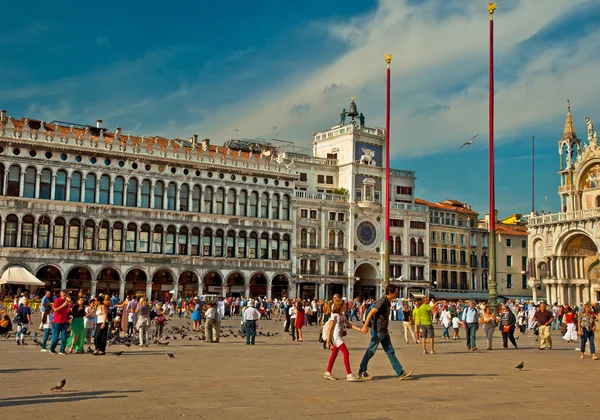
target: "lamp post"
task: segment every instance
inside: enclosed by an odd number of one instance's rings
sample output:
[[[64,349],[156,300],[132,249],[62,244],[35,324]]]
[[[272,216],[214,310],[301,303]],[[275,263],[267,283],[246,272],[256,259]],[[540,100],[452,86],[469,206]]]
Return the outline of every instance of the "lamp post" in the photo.
[[[489,245],[490,259],[488,282],[489,288],[489,297],[488,302],[494,313],[497,313],[498,300],[496,274],[496,260],[495,209],[495,190],[494,167],[494,65],[493,42],[493,34],[494,24],[493,17],[496,7],[496,3],[488,3],[488,9],[490,21],[489,24],[489,123],[489,223]]]
[[[386,117],[385,140],[385,206],[384,229],[384,240],[383,277],[384,275],[383,283],[384,287],[388,287],[390,276],[390,253],[389,255],[390,246],[389,242],[390,236],[390,143],[389,139],[390,133],[390,66],[392,58],[391,54],[385,54],[385,60],[387,64],[386,81]]]

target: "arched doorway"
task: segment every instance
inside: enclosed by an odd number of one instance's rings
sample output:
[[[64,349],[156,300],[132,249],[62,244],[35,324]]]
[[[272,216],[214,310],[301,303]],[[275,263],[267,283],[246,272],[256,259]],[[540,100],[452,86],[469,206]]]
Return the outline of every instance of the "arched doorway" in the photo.
[[[563,255],[562,270],[558,270],[561,277],[569,280],[575,279],[580,281],[584,279],[590,282],[583,290],[574,284],[566,284],[566,293],[563,292],[563,300],[569,305],[573,306],[591,300],[591,295],[590,290],[594,288],[594,283],[598,280],[592,279],[593,271],[593,267],[598,263],[598,248],[592,239],[584,233],[577,233],[567,239],[564,245],[562,255]],[[565,285],[559,285],[559,287],[565,287]]]
[[[362,263],[355,269],[355,279],[358,278],[354,287],[354,297],[358,297],[363,301],[370,298],[377,298],[379,294],[378,290],[380,285],[380,277],[376,268],[369,263]]]
[[[267,296],[267,276],[261,273],[255,273],[250,279],[250,297]]]
[[[187,298],[191,298],[195,297],[198,293],[198,283],[199,283],[197,274],[192,271],[189,270],[185,271],[179,276],[178,285],[180,296]]]
[[[172,298],[171,290],[172,292],[174,285],[174,277],[171,271],[167,269],[159,269],[154,273],[152,280],[152,294],[163,300]]]
[[[101,270],[97,277],[98,282],[96,286],[96,295],[103,293],[109,295],[113,293],[119,294],[120,280],[120,276],[117,270],[113,268],[108,267]]]
[[[91,285],[92,275],[89,269],[81,266],[77,266],[70,270],[67,276],[67,290],[73,294],[77,294],[82,289],[86,294],[90,291]]]
[[[245,288],[245,277],[241,273],[235,272],[229,275],[226,282],[227,286],[227,296],[236,297],[240,297],[244,296]]]
[[[207,273],[204,277],[203,281],[204,287],[204,294],[216,294],[220,296],[222,295],[222,289],[223,281],[220,273],[212,271]]]
[[[46,265],[39,268],[36,273],[37,278],[45,283],[44,290],[49,290],[53,293],[61,289],[61,285],[62,275],[60,270],[56,267],[51,265]]]
[[[272,284],[271,298],[283,299],[287,298],[288,294],[289,282],[287,276],[281,274],[277,274],[273,279]]]
[[[148,276],[142,269],[134,268],[127,273],[125,277],[125,294],[130,295],[139,293],[146,294],[146,288]],[[147,298],[154,298],[156,295],[152,292],[153,296]]]

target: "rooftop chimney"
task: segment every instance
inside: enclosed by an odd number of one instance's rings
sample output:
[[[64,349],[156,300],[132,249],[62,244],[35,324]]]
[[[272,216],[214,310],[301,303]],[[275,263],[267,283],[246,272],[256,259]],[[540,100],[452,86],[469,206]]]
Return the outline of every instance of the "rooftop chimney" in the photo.
[[[7,111],[3,109],[1,110],[0,111],[0,122],[2,123],[6,123],[6,117]]]
[[[117,127],[115,130],[115,135],[117,136],[121,135],[121,128]]]
[[[199,135],[195,134],[190,138],[190,142],[192,143],[192,148],[194,148],[196,146],[198,138],[198,136]]]
[[[96,122],[96,126],[97,128],[101,128],[102,126],[103,121],[99,119]]]
[[[203,139],[202,142],[202,146],[204,147],[208,147],[210,144],[210,139]]]

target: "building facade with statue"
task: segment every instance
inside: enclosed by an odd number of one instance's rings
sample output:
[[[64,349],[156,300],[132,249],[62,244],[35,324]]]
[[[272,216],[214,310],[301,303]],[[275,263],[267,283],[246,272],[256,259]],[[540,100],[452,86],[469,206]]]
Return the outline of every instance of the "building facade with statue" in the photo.
[[[85,289],[93,293],[143,293],[154,298],[170,294],[190,296],[212,293],[224,296],[314,297],[329,298],[335,293],[366,298],[382,295],[384,208],[384,129],[366,126],[362,114],[358,122],[341,120],[339,125],[314,135],[312,153],[295,153],[274,142],[231,140],[220,146],[194,136],[187,140],[135,136],[103,128],[101,120],[94,126],[9,118],[4,110],[0,114],[0,273],[12,265],[22,265],[52,288]],[[415,172],[391,170],[391,280],[400,285],[404,296],[429,291],[428,240],[428,208],[414,203]]]
[[[547,301],[573,305],[578,305],[583,302],[600,300],[600,270],[598,254],[600,247],[600,171],[600,148],[598,144],[598,135],[590,118],[586,118],[587,131],[586,142],[577,137],[569,105],[562,136],[559,142],[560,167],[558,172],[560,183],[558,189],[562,212],[545,215],[531,215],[528,220],[528,233],[530,268],[530,287],[541,287],[546,290]]]

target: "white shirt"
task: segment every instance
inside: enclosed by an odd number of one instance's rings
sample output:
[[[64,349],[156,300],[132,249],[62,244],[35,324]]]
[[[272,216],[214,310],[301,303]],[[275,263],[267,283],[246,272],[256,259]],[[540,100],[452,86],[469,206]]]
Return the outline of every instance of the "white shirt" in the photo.
[[[292,306],[292,308],[291,306],[289,310],[290,318],[292,319],[296,319],[296,308]]]
[[[452,324],[453,328],[459,328],[459,324],[460,322],[459,318],[455,316],[455,317],[452,318]]]
[[[212,307],[207,310],[205,315],[207,319],[211,319],[215,320],[216,316],[217,316],[217,312],[214,307]]]
[[[254,321],[259,320],[261,315],[259,311],[256,308],[252,307],[248,307],[245,312],[244,315],[244,319],[247,321]]]
[[[447,328],[450,324],[452,319],[450,312],[447,310],[443,310],[441,314],[441,322],[443,326]]]

